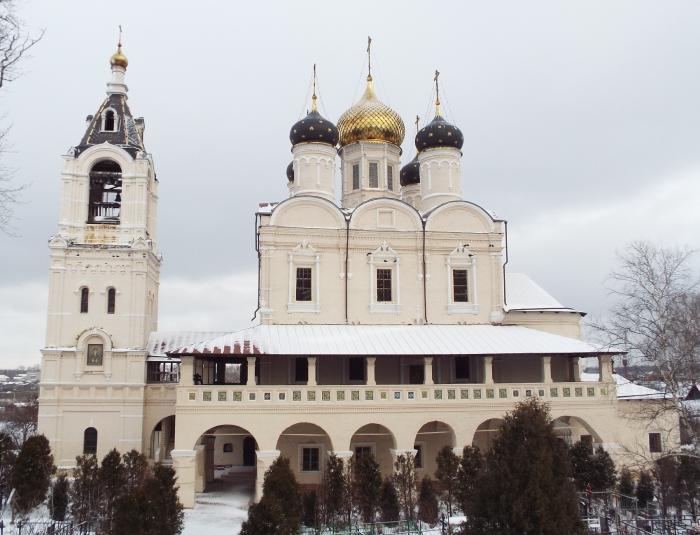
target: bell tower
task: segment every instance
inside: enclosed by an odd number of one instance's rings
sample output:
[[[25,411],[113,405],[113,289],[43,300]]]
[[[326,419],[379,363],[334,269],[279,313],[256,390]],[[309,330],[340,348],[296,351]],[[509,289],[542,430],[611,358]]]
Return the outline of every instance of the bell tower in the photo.
[[[50,264],[47,328],[45,346],[42,350],[42,373],[40,391],[39,430],[49,438],[58,466],[72,466],[77,455],[93,452],[101,456],[114,447],[123,451],[142,448],[143,406],[148,336],[157,327],[159,274],[161,259],[156,250],[156,232],[157,180],[152,159],[143,143],[144,123],[143,118],[134,118],[128,105],[125,78],[128,60],[122,53],[121,35],[117,50],[110,58],[111,78],[107,85],[107,95],[95,114],[87,116],[85,132],[80,142],[64,156],[58,227],[56,234],[49,240]]]

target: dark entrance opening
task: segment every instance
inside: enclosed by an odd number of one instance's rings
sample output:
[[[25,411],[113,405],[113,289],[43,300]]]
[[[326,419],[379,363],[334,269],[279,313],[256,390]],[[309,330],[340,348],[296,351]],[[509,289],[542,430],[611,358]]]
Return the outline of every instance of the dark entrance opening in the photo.
[[[255,440],[249,436],[244,438],[243,443],[243,466],[255,466],[256,462],[256,445]]]
[[[410,384],[424,384],[424,365],[409,365],[409,380]]]

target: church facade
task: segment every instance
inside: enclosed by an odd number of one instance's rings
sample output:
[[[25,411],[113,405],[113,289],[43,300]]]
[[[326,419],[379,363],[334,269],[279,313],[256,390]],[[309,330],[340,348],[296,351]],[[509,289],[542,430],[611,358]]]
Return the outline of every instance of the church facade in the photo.
[[[289,458],[301,484],[319,485],[327,455],[374,454],[385,474],[391,473],[396,455],[412,452],[420,475],[433,474],[438,449],[472,444],[487,449],[506,412],[521,400],[536,396],[550,404],[556,432],[567,442],[582,440],[605,447],[619,463],[634,454],[653,454],[676,443],[677,435],[629,418],[638,404],[654,400],[621,397],[612,371],[612,353],[580,340],[581,312],[564,306],[524,274],[508,272],[507,222],[462,197],[462,133],[441,111],[437,81],[435,117],[415,135],[416,157],[401,166],[405,127],[400,115],[379,100],[369,72],[364,96],[334,123],[318,113],[315,86],[309,113],[291,127],[292,161],[286,171],[290,197],[279,202],[261,204],[255,216],[258,266],[257,326],[239,331],[166,333],[157,331],[160,258],[156,240],[157,179],[152,158],[144,146],[144,121],[130,113],[125,76],[128,62],[120,47],[111,59],[112,76],[105,99],[95,115],[88,116],[85,136],[64,158],[58,231],[50,240],[50,277],[46,343],[42,351],[39,430],[49,438],[58,466],[71,468],[77,455],[137,448],[155,462],[171,462],[177,470],[181,499],[188,508],[214,478],[216,466],[250,474],[259,496],[263,473],[280,454]],[[597,357],[600,373],[594,380],[581,380],[581,358]]]

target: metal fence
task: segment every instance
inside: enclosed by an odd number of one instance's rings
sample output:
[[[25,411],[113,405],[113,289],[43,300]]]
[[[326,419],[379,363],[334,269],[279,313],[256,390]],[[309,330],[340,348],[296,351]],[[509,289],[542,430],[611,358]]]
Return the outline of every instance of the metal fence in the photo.
[[[299,535],[440,535],[444,533],[448,533],[444,526],[439,526],[431,527],[420,522],[408,521],[399,521],[397,522],[355,523],[349,525],[333,527],[314,528],[310,527],[302,527],[298,532]]]

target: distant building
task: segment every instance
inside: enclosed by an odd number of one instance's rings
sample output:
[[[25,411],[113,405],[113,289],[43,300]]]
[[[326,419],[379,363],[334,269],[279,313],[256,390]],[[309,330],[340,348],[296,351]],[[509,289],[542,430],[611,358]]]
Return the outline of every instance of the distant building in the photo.
[[[611,368],[612,353],[579,340],[582,313],[563,305],[525,275],[507,271],[507,226],[505,220],[462,197],[462,131],[446,119],[437,100],[434,118],[415,135],[416,156],[401,168],[405,127],[400,115],[379,100],[370,74],[363,97],[334,123],[319,115],[315,90],[309,114],[291,127],[292,161],[287,169],[289,199],[261,205],[255,216],[259,279],[256,327],[233,332],[157,332],[160,259],[156,245],[157,179],[152,158],[144,146],[144,120],[131,115],[124,78],[128,62],[120,48],[111,58],[112,75],[105,99],[94,115],[88,116],[85,135],[64,159],[58,232],[50,239],[50,276],[47,339],[43,350],[39,428],[50,439],[57,465],[73,466],[76,455],[137,448],[156,461],[174,462],[182,501],[188,508],[213,479],[215,465],[231,465],[256,477],[258,494],[265,469],[280,455],[288,456],[302,485],[319,485],[327,455],[373,454],[387,476],[398,453],[415,453],[419,474],[433,474],[438,449],[473,444],[487,450],[505,415],[518,401],[535,396],[550,403],[556,434],[569,443],[580,440],[605,447],[619,463],[634,448],[648,455],[675,444],[679,438],[625,417],[647,398],[624,400]],[[597,357],[601,373],[591,378],[579,376],[579,358]],[[202,261],[216,261],[215,251],[199,251]],[[336,194],[336,169],[339,160],[341,192]]]

